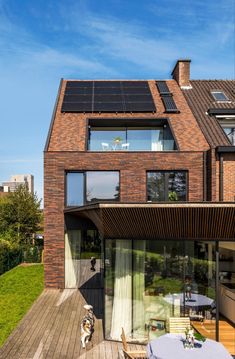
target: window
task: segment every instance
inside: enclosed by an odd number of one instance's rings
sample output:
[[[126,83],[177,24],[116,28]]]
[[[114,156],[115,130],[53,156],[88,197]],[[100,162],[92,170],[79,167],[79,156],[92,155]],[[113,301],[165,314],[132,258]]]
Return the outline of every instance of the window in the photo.
[[[220,121],[220,124],[228,138],[230,142],[234,147],[235,145],[235,121],[230,119],[225,119]]]
[[[119,171],[90,171],[86,172],[67,172],[66,191],[66,206],[81,206],[85,203],[99,202],[104,201],[119,201]]]
[[[71,173],[67,173],[67,180],[66,182],[67,188],[66,192],[67,206],[80,206],[84,204],[84,174],[80,172],[69,172]]]
[[[212,96],[213,96],[216,101],[229,101],[228,97],[225,95],[223,91],[211,91]]]
[[[115,171],[100,172],[98,171],[90,171],[86,173],[86,201],[90,203],[90,202],[111,201],[119,201],[119,172]]]
[[[227,127],[223,128],[225,133],[226,133],[227,136],[232,145],[235,146],[235,124],[234,127]]]
[[[147,200],[152,202],[167,201],[186,201],[187,193],[186,194],[187,172],[185,171],[161,171],[157,172],[147,172]]]
[[[174,139],[171,133],[169,126],[165,125],[165,126],[154,127],[146,126],[137,126],[105,127],[94,126],[90,127],[89,136],[89,140],[88,149],[91,151],[154,151],[175,150],[175,144]]]

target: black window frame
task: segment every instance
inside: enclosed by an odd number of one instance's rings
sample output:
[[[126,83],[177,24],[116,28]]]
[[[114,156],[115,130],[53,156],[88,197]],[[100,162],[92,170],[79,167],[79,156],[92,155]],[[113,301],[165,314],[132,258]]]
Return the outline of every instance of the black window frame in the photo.
[[[65,173],[65,179],[64,184],[65,182],[64,191],[64,204],[65,208],[81,207],[87,205],[95,203],[104,203],[106,202],[111,203],[115,203],[120,202],[121,185],[120,180],[121,176],[120,175],[120,170],[114,170],[90,170],[86,171],[80,170],[66,170]],[[95,202],[89,201],[87,201],[87,175],[86,177],[87,172],[117,172],[119,177],[119,195],[117,200],[110,199],[106,199]],[[68,187],[67,175],[70,173],[78,173],[83,174],[83,204],[81,205],[68,205],[67,202],[67,185]]]
[[[176,203],[182,202],[184,203],[188,201],[189,185],[189,174],[187,169],[183,169],[165,170],[160,170],[162,169],[156,170],[150,170],[146,171],[146,202],[149,203],[163,203],[167,202],[171,203],[174,202],[178,202]],[[166,189],[167,187],[167,191],[165,191],[164,196],[165,199],[162,201],[153,201],[149,199],[148,198],[148,173],[165,173],[163,174],[178,173],[176,172],[181,172],[185,173],[185,183],[186,181],[185,188],[186,189],[185,200],[183,201],[170,201],[169,198],[169,191],[168,186],[169,180],[169,176],[165,176],[164,181],[164,185]]]
[[[179,146],[175,135],[170,122],[168,118],[160,118],[156,119],[146,118],[105,118],[103,119],[91,118],[87,120],[87,132],[86,130],[87,137],[85,149],[88,152],[105,152],[101,150],[98,151],[90,150],[90,131],[92,127],[107,127],[112,128],[122,127],[126,129],[133,127],[141,127],[145,128],[150,127],[163,127],[163,142],[164,140],[164,130],[166,127],[170,131],[172,138],[174,142],[174,149],[172,150],[153,151],[149,150],[144,151],[142,150],[138,150],[132,151],[128,150],[123,152],[131,153],[132,152],[139,152],[143,153],[148,152],[172,152],[179,151]],[[114,152],[112,151],[104,151],[107,152]]]

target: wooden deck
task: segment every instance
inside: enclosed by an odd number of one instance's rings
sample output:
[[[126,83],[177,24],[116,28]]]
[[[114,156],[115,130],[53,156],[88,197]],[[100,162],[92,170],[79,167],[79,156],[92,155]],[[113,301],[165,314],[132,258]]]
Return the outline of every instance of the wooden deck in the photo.
[[[121,347],[120,343],[105,341],[103,337],[102,306],[102,289],[83,289],[79,290],[67,289],[62,291],[46,288],[14,331],[0,350],[0,359],[33,359],[52,358],[57,359],[64,358],[68,359],[72,358],[93,359],[118,359],[118,352]],[[80,343],[80,322],[85,313],[83,306],[86,302],[93,305],[96,319],[94,334],[86,349],[82,349]],[[133,349],[137,349],[137,346],[132,345]]]
[[[225,319],[220,319],[219,323],[219,327],[220,341],[229,352],[234,356],[235,356],[235,326],[234,326]],[[211,339],[215,339],[215,323],[214,321],[210,321],[198,322],[194,321],[193,324],[194,328],[204,336]]]

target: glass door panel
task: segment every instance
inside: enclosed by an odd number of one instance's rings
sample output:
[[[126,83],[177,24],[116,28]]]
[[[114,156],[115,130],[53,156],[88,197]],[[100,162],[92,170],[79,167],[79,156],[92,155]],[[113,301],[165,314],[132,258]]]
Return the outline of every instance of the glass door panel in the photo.
[[[79,283],[80,279],[80,268],[81,246],[81,231],[79,230],[68,230],[65,235],[65,288],[78,288]]]
[[[215,243],[211,243],[192,241],[132,240],[106,240],[105,273],[105,328],[106,338],[120,340],[120,328],[124,327],[128,338],[139,342],[144,343],[169,331],[169,317],[189,317],[193,327],[204,336],[214,339],[216,338],[216,280]]]

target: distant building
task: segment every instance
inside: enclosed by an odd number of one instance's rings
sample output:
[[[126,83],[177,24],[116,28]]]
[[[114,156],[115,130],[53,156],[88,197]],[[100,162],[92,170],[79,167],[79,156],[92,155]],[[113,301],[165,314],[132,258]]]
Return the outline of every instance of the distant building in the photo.
[[[9,181],[5,182],[2,183],[3,191],[4,192],[14,192],[20,184],[21,185],[26,185],[30,193],[34,193],[34,176],[29,174],[23,174],[19,175],[15,175],[11,176]]]

